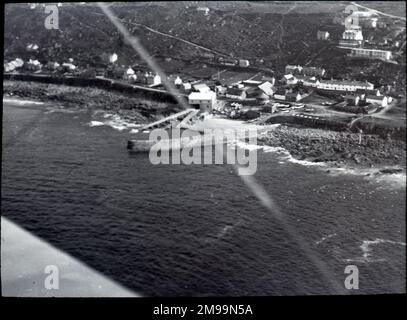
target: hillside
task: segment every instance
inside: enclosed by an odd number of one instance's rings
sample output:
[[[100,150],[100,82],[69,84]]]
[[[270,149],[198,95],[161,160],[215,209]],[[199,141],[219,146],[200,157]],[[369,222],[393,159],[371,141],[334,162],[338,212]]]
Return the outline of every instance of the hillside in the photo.
[[[343,31],[343,26],[333,23],[334,18],[344,7],[346,2],[253,2],[232,2],[199,2],[199,6],[206,5],[211,9],[208,15],[196,10],[197,2],[113,3],[111,7],[133,35],[137,35],[149,52],[153,55],[190,61],[206,51],[192,45],[196,44],[223,55],[247,59],[272,69],[280,73],[288,63],[320,66],[325,67],[330,75],[345,77],[355,71],[353,62],[349,63],[345,51],[337,48],[336,44]],[[7,4],[5,10],[5,38],[4,47],[5,59],[19,57],[26,59],[31,57],[44,61],[64,61],[72,57],[80,66],[106,64],[110,53],[116,52],[119,57],[118,63],[122,65],[134,65],[141,62],[135,54],[95,4],[80,5],[64,4],[59,9],[59,30],[48,30],[44,28],[45,13],[41,5],[32,10],[25,4]],[[360,78],[375,82],[375,84],[395,82],[401,86],[405,85],[405,72],[399,72],[400,67],[376,61],[359,61],[357,65],[372,71],[364,74],[356,72]],[[316,39],[316,32],[322,28],[330,32],[332,40],[322,43]],[[26,52],[26,45],[33,42],[39,45],[39,52]],[[401,61],[405,59],[405,48]],[[377,79],[379,69],[381,79]]]

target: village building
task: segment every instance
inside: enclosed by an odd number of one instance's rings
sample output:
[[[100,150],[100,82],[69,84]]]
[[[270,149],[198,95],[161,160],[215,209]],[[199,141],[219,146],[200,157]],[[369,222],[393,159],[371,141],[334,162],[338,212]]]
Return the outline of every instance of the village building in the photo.
[[[191,91],[192,87],[191,83],[187,82],[183,82],[182,85],[182,89],[187,92],[190,91]]]
[[[359,81],[339,80],[334,79],[330,80],[320,80],[316,88],[323,90],[342,91],[349,91],[353,92],[357,90],[358,89],[373,90],[374,86],[372,83]]]
[[[15,70],[24,66],[24,61],[22,59],[18,58],[16,58],[16,59],[10,62],[4,64],[4,71],[7,72],[11,72]]]
[[[62,67],[61,65],[62,68],[65,72],[70,71],[74,71],[76,68],[76,66],[71,63],[67,62],[66,63],[62,63]]]
[[[275,85],[275,77],[269,76],[262,76],[261,80],[263,81],[261,82],[269,82],[273,85]]]
[[[360,57],[374,59],[378,59],[386,61],[388,61],[392,59],[392,52],[390,51],[374,49],[356,48],[352,48],[349,56],[354,57]]]
[[[242,67],[248,67],[250,64],[248,60],[243,59],[239,59],[239,66]]]
[[[257,87],[249,87],[245,89],[246,94],[246,98],[249,99],[256,98],[258,97],[260,93],[262,93],[260,89],[256,86]]]
[[[178,87],[182,85],[183,81],[182,80],[178,75],[174,81],[174,85]]]
[[[297,77],[296,77],[291,74],[287,74],[285,75],[284,75],[281,81],[285,84],[290,85],[294,85],[298,83],[298,81]]]
[[[220,57],[218,61],[221,64],[229,66],[234,66],[239,62],[236,59],[232,58],[228,58]]]
[[[194,91],[202,92],[203,93],[211,91],[211,90],[207,84],[203,83],[197,83],[199,84],[194,84],[193,87]]]
[[[115,53],[113,53],[113,54],[109,56],[109,62],[111,63],[115,63],[117,61],[118,57],[119,56]]]
[[[104,78],[105,76],[105,72],[106,72],[105,68],[99,68],[101,67],[95,69],[95,77],[99,77]]]
[[[40,47],[36,44],[29,44],[28,46],[27,44],[26,50],[30,52],[35,51],[37,51],[39,48]]]
[[[201,58],[202,57],[206,59],[213,60],[215,59],[215,55],[213,53],[207,52],[205,52],[201,54]]]
[[[370,18],[363,19],[362,22],[363,27],[366,28],[374,29],[377,28],[378,24],[378,18],[372,17],[368,17]]]
[[[156,86],[161,84],[161,78],[158,74],[154,74],[150,73],[145,76],[147,85],[153,87],[151,86]]]
[[[330,35],[328,31],[322,31],[318,30],[317,33],[317,39],[320,40],[329,40]]]
[[[325,75],[326,71],[324,68],[312,67],[303,67],[302,71],[302,75],[303,74],[307,76],[315,76],[322,77]]]
[[[137,77],[134,70],[130,67],[125,71],[125,72],[123,76],[124,79],[127,80],[131,80],[135,81],[137,78]]]
[[[382,94],[379,89],[368,90],[364,89],[358,89],[354,92],[357,94],[361,96],[363,100],[363,96],[365,96],[367,94],[372,95],[381,96]]]
[[[265,94],[270,97],[272,97],[275,91],[273,84],[270,82],[266,81],[258,86],[259,89]]]
[[[135,79],[136,81],[147,85],[151,87],[156,86],[161,84],[161,78],[159,75],[148,72],[143,73],[141,72],[137,72],[135,75]]]
[[[188,101],[190,105],[195,106],[199,106],[200,110],[204,112],[210,112],[216,105],[217,100],[216,99],[216,93],[212,91],[208,91],[210,92],[191,92],[188,96]]]
[[[361,100],[362,100],[360,95],[356,94],[348,94],[344,96],[344,99],[347,104],[347,105],[358,106]]]
[[[215,92],[219,95],[225,95],[227,90],[227,88],[223,86],[219,85],[217,86],[215,86]]]
[[[301,100],[302,98],[301,94],[298,92],[287,92],[285,96],[285,100],[288,101],[293,102],[297,102]]]
[[[374,103],[379,105],[382,107],[387,107],[390,102],[391,104],[392,98],[390,97],[384,96],[380,96],[367,94],[364,99],[366,103]]]
[[[36,71],[41,70],[42,66],[40,62],[37,60],[28,59],[30,60],[26,62],[24,66],[25,68],[26,69],[30,71]]]
[[[46,65],[45,68],[49,70],[58,70],[59,67],[60,69],[60,64],[57,62],[53,62],[49,61]]]
[[[207,7],[198,7],[197,10],[198,12],[202,12],[206,15],[208,15],[210,11],[211,10]]]
[[[296,65],[287,65],[285,68],[285,74],[290,74],[294,75],[303,73],[302,72],[302,68],[303,70],[302,66]]]
[[[274,94],[274,98],[278,100],[286,100],[286,91],[285,89],[280,87],[281,88],[278,88]]]
[[[360,46],[363,42],[363,37],[362,30],[360,26],[352,26],[352,28],[348,29],[345,30],[342,35],[342,39],[338,42],[340,46],[351,47],[356,47]]]
[[[261,91],[258,91],[257,93],[256,100],[261,104],[265,104],[269,102],[270,98],[270,96]]]
[[[246,99],[247,95],[245,90],[241,88],[232,87],[228,87],[226,93],[226,97],[232,99],[242,100]]]
[[[245,86],[250,87],[257,87],[263,83],[261,81],[251,80],[245,80],[243,82],[242,80],[242,84]]]
[[[311,76],[300,75],[298,77],[297,75],[298,82],[305,86],[310,87],[317,87],[319,83],[319,81],[315,76],[309,77]]]

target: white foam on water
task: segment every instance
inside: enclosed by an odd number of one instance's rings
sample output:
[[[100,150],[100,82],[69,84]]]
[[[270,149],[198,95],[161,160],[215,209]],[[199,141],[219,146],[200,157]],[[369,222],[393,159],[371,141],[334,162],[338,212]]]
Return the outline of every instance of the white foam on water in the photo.
[[[3,98],[3,103],[13,103],[21,105],[31,104],[38,105],[42,105],[45,103],[43,102],[34,101],[30,100],[26,100],[14,98]]]
[[[335,233],[331,234],[330,234],[326,236],[324,236],[319,240],[314,243],[319,244],[320,244],[326,240],[331,238],[335,236],[337,236],[337,234]]]
[[[92,127],[99,126],[103,126],[104,124],[103,122],[97,121],[90,121],[89,126]]]
[[[382,173],[379,171],[386,168],[380,168],[379,167],[373,168],[356,168],[346,167],[344,168],[330,168],[330,175],[334,176],[343,175],[351,175],[362,176],[366,179],[376,182],[382,185],[382,186],[386,186],[400,188],[406,187],[406,172],[394,173]],[[401,169],[399,168],[393,168],[396,169]]]
[[[103,125],[108,126],[114,129],[119,131],[130,130],[134,130],[134,128],[137,128],[141,126],[141,124],[138,124],[127,121],[118,115],[110,113],[106,113],[102,110],[98,110],[94,112],[94,116],[96,116],[97,120],[94,120],[89,123],[90,127],[97,126],[101,126]],[[102,118],[104,119],[100,119],[100,116],[97,116],[102,113]]]
[[[385,183],[388,185],[395,187],[401,188],[405,188],[406,186],[406,173],[398,173],[394,174],[381,174],[377,176],[373,177],[377,183]]]
[[[406,246],[406,243],[404,242],[395,241],[386,239],[377,238],[374,240],[363,240],[361,246],[360,244],[360,248],[362,251],[362,256],[357,258],[348,259],[344,259],[344,261],[349,262],[360,262],[364,263],[375,262],[379,262],[386,261],[385,259],[381,258],[376,259],[372,258],[372,250],[371,245],[385,244],[383,243],[401,246]]]

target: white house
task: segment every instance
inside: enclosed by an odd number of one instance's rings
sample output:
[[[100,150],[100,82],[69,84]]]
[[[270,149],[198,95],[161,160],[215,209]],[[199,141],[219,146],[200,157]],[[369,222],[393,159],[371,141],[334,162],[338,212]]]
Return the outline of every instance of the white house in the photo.
[[[132,79],[135,80],[133,76],[135,76],[135,72],[130,66],[126,71],[123,77],[124,77],[124,79],[128,80]],[[137,77],[136,78],[137,80]]]
[[[114,52],[111,56],[110,54],[109,61],[111,63],[113,63],[117,61],[118,57],[119,56],[115,53]]]
[[[204,12],[205,15],[208,15],[210,10],[208,7],[199,7],[198,6],[197,11]]]
[[[183,82],[182,85],[184,91],[189,91],[193,88],[192,87],[191,83],[187,82]]]
[[[199,106],[200,110],[203,111],[211,111],[212,109],[216,104],[216,93],[212,91],[208,91],[210,92],[191,92],[188,97],[188,101],[190,105],[195,106]]]
[[[174,84],[177,86],[181,86],[183,82],[182,83],[182,79],[178,76],[177,77],[174,81]]]
[[[272,97],[275,91],[275,90],[272,83],[271,83],[267,81],[262,84],[258,86],[259,89],[268,96]]]
[[[285,68],[285,74],[298,74],[302,73],[302,71],[303,67],[299,65],[287,65]]]
[[[227,88],[223,86],[219,85],[215,87],[215,90],[218,95],[225,95],[227,90]]]
[[[161,84],[161,77],[157,74],[155,74],[155,75],[150,72],[151,73],[146,72],[144,76],[144,81],[147,85],[151,87],[156,86]]]
[[[375,49],[356,48],[352,48],[351,51],[350,56],[355,57],[361,57],[373,59],[379,59],[387,61],[392,59],[392,52],[390,51]]]
[[[39,46],[36,44],[29,44],[28,46],[27,44],[26,50],[29,51],[35,51],[39,49]]]
[[[327,31],[318,31],[317,34],[317,39],[320,40],[328,40],[330,36],[329,32]]]
[[[278,88],[274,94],[274,98],[278,100],[286,100],[286,90],[283,88]]]
[[[335,80],[334,79],[330,80],[320,80],[320,81],[316,86],[316,88],[324,90],[345,91],[356,91],[357,89],[372,90],[374,89],[374,85],[372,83],[360,81],[339,80]]]
[[[208,85],[203,83],[198,83],[200,84],[194,84],[193,87],[194,90],[197,91],[204,93],[206,92],[210,92],[211,90]]]
[[[392,99],[387,99],[390,97],[385,96],[369,95],[369,94],[365,96],[365,101],[368,103],[373,103],[378,104],[383,107],[386,107],[390,103]]]
[[[309,77],[311,76],[297,76],[298,82],[303,84],[304,86],[313,87],[317,87],[319,83],[319,81],[315,76]]]
[[[59,68],[60,66],[61,65],[57,62],[50,62],[52,61],[48,62],[46,66],[47,68],[47,69],[51,70],[55,70]]]
[[[282,79],[284,83],[286,83],[288,85],[293,85],[298,83],[298,79],[296,77],[291,74],[286,74],[288,75],[284,75],[283,79]]]
[[[239,66],[242,67],[248,67],[250,64],[248,60],[244,59],[239,59]]]
[[[65,69],[72,71],[76,69],[76,66],[71,63],[62,63],[62,67]]]
[[[362,30],[360,26],[352,26],[352,28],[348,29],[345,30],[342,35],[342,40],[339,41],[339,45],[349,47],[353,47],[361,45],[363,41],[363,37]]]

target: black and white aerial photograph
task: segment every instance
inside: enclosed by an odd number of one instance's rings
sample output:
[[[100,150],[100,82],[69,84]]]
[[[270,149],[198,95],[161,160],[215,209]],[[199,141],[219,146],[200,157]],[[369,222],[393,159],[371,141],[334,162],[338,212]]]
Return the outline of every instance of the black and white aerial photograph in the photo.
[[[189,298],[310,296],[406,294],[406,2],[400,1],[154,1],[150,2],[85,2],[9,3],[4,5],[1,192],[1,291],[3,297],[66,297]],[[203,303],[191,309],[181,305],[160,303],[148,310],[152,317],[175,316],[180,319],[192,315],[255,316],[255,307],[249,303],[229,303],[213,305]]]

